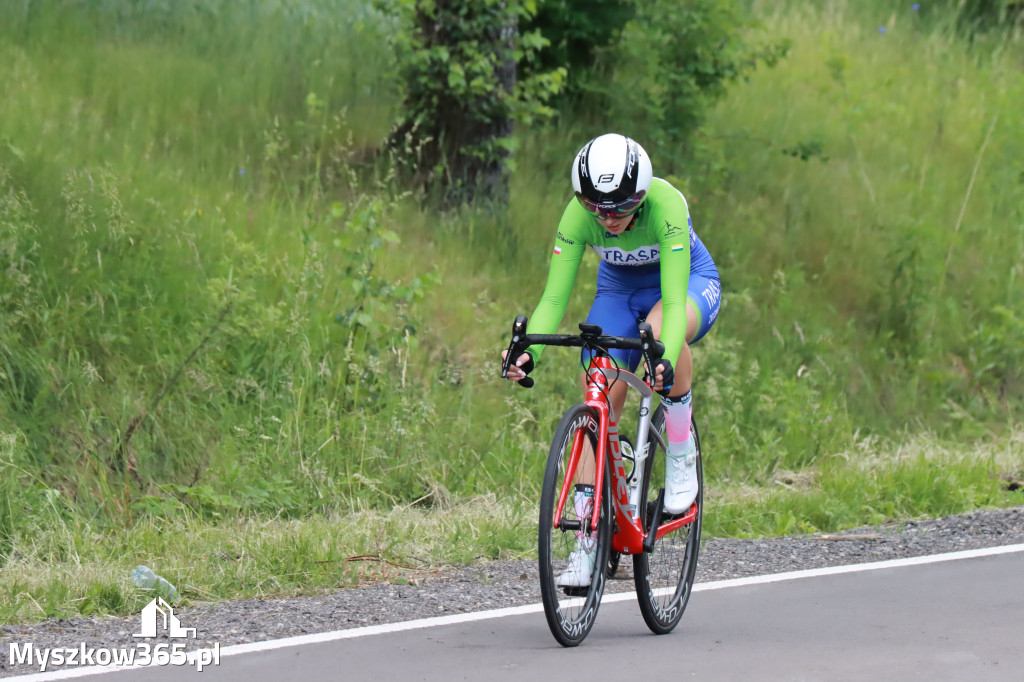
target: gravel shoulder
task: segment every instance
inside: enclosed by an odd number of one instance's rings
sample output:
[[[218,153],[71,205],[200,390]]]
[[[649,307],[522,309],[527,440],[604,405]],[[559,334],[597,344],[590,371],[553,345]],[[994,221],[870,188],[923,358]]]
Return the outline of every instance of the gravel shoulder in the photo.
[[[189,641],[189,648],[204,648],[219,642],[221,646],[422,618],[537,603],[541,600],[534,561],[521,560],[442,568],[408,575],[409,584],[375,585],[312,596],[280,599],[254,599],[223,603],[193,604],[175,611],[184,626],[197,628],[197,639]],[[1024,506],[1015,508],[981,511],[938,519],[853,530],[837,534],[800,536],[755,540],[707,538],[698,563],[698,582],[919,556],[972,549],[1024,543]],[[131,636],[140,629],[138,616],[129,617],[81,618],[0,627],[0,677],[38,672],[38,666],[10,665],[10,644],[32,642],[36,649],[89,647],[98,648],[134,647],[138,641]],[[631,571],[620,568],[623,578],[609,581],[607,592],[633,591]]]

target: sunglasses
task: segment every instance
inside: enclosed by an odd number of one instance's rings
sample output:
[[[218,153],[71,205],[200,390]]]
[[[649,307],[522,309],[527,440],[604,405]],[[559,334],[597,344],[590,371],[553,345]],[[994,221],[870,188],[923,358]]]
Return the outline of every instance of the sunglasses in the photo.
[[[599,218],[610,218],[614,219],[626,217],[634,213],[642,203],[646,195],[646,191],[641,191],[620,202],[614,203],[605,202],[599,203],[586,198],[582,193],[576,191],[576,198],[587,212]]]

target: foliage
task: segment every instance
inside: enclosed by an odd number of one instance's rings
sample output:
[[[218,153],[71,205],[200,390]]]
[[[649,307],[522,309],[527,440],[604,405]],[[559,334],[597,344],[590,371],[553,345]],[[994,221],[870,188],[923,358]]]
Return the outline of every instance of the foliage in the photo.
[[[670,0],[656,0],[652,2],[636,2],[634,17],[625,25],[616,43],[598,51],[599,68],[609,73],[609,77],[596,79],[590,87],[592,99],[608,104],[605,125],[621,131],[625,125],[633,137],[642,140],[646,148],[657,151],[659,173],[666,174],[679,167],[688,152],[687,145],[715,103],[724,95],[726,86],[748,74],[761,62],[772,66],[785,56],[788,46],[787,40],[751,42],[749,37],[753,22],[745,17],[734,0],[691,0],[681,3]]]
[[[417,175],[418,184],[440,194],[441,204],[448,206],[469,203],[476,197],[503,203],[507,200],[506,168],[514,145],[512,134],[515,119],[526,124],[545,119],[553,113],[545,102],[560,90],[566,69],[535,70],[524,78],[517,78],[517,64],[531,62],[547,42],[537,30],[519,34],[518,22],[536,10],[533,2],[495,0],[401,0],[389,4],[403,17],[403,29],[391,37],[399,58],[399,77],[404,87],[403,114],[389,141],[398,159]]]
[[[1010,369],[1019,342],[1019,310],[1022,183],[1014,159],[1019,152],[1021,88],[1011,77],[1021,46],[1011,38],[996,45],[969,44],[949,25],[923,33],[910,6],[893,15],[884,2],[851,14],[794,10],[773,17],[778,32],[796,37],[784,68],[763,71],[731,90],[699,137],[709,164],[692,164],[680,181],[690,201],[695,225],[723,272],[727,319],[762,366],[795,374],[803,365],[828,400],[845,405],[855,433],[881,433],[889,429],[932,427],[951,435],[979,437],[1019,418],[1022,401],[1018,374]],[[943,84],[955,73],[963,87],[950,90]],[[885,32],[878,31],[879,17],[889,21]]]
[[[537,5],[536,14],[521,20],[520,26],[526,30],[537,30],[546,40],[546,44],[538,51],[535,67],[543,72],[564,67],[567,77],[562,95],[577,95],[587,87],[588,80],[600,77],[593,73],[597,51],[617,41],[624,26],[634,15],[637,4],[629,0],[541,0]]]
[[[960,32],[970,36],[994,30],[1009,30],[1024,27],[1024,4],[1017,0],[936,0],[928,3],[920,3],[921,14],[928,20],[937,21],[953,21]]]
[[[361,2],[309,1],[0,3],[0,469],[0,621],[133,611],[143,603],[125,578],[136,563],[151,565],[193,599],[298,593],[411,576],[395,566],[528,556],[547,439],[563,408],[579,399],[577,353],[555,348],[530,392],[497,381],[495,361],[515,312],[531,307],[543,288],[553,229],[567,202],[567,161],[595,126],[592,109],[521,131],[507,214],[495,215],[480,207],[437,213],[408,198],[373,154],[394,121],[402,93],[385,76],[396,64],[382,39],[397,23]],[[644,113],[654,70],[636,70],[637,51],[603,64],[654,135],[688,135],[691,155],[669,178],[686,194],[695,225],[723,275],[723,310],[713,332],[695,347],[695,405],[706,449],[710,534],[758,535],[822,530],[1023,502],[1012,484],[1024,476],[1020,427],[1024,399],[1024,261],[1020,42],[1010,34],[967,38],[887,0],[818,3],[749,3],[767,33],[793,41],[785,62],[708,82],[729,87],[726,97],[700,99],[704,123],[694,136]],[[597,258],[585,258],[565,318],[566,327],[586,317],[597,273]],[[743,25],[736,34],[747,45],[764,45],[760,28]],[[664,66],[682,44],[652,55]]]
[[[12,484],[0,527],[7,538],[39,491],[55,491],[74,510],[116,525],[190,505],[215,516],[226,510],[294,514],[324,505],[317,475],[297,476],[282,461],[313,452],[361,427],[360,410],[378,408],[395,381],[402,382],[421,327],[416,308],[436,279],[431,271],[403,277],[380,268],[403,241],[384,214],[386,193],[368,194],[353,167],[359,151],[342,111],[311,91],[291,101],[262,102],[259,92],[285,93],[298,82],[324,85],[313,62],[297,81],[290,66],[262,71],[262,87],[235,89],[232,84],[249,78],[251,62],[207,41],[226,29],[213,21],[161,53],[158,40],[179,41],[179,33],[161,28],[160,13],[135,12],[133,3],[33,6],[22,27],[0,41],[5,86],[0,133],[0,297],[0,433],[14,434],[18,465],[32,485]],[[307,16],[297,17],[284,6],[240,23],[243,34],[290,26],[294,36],[308,32]],[[305,50],[332,48],[336,26],[328,18]],[[136,73],[162,71],[167,92],[156,95]],[[271,64],[277,47],[291,54],[294,45],[264,42],[255,59]],[[339,447],[318,475],[332,476],[351,454]],[[185,23],[194,6],[169,3],[161,10]],[[36,137],[40,124],[62,133]],[[78,13],[96,10],[83,29]],[[201,66],[209,58],[222,68]]]

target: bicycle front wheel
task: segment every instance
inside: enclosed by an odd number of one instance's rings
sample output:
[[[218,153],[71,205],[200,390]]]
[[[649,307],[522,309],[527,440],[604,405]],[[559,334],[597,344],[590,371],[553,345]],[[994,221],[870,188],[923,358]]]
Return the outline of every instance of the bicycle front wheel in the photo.
[[[634,554],[634,578],[640,610],[647,625],[656,634],[666,634],[672,631],[680,621],[688,601],[694,580],[700,544],[704,486],[702,468],[702,454],[696,422],[691,422],[691,437],[695,439],[699,490],[696,500],[697,510],[695,520],[656,541],[651,552]],[[664,482],[665,452],[652,436],[641,483],[642,487],[640,511],[645,531],[651,532],[650,525],[653,519],[658,492]],[[664,422],[664,408],[660,406],[652,419],[651,427],[658,430],[665,442],[667,438]]]
[[[605,584],[605,567],[609,559],[612,531],[612,506],[608,468],[606,463],[599,518],[596,529],[590,529],[590,505],[579,518],[574,501],[574,485],[581,482],[587,453],[583,455],[569,484],[565,502],[559,508],[559,499],[565,484],[574,443],[579,437],[589,443],[591,452],[597,452],[598,414],[594,408],[579,403],[565,413],[557,428],[548,457],[541,497],[538,538],[539,571],[543,604],[549,628],[557,641],[565,647],[576,646],[584,640],[594,624]],[[555,526],[556,512],[560,525]]]

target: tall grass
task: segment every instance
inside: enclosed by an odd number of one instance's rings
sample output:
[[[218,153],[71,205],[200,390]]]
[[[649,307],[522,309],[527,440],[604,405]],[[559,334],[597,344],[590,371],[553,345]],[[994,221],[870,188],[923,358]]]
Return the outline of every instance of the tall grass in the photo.
[[[1022,55],[1020,41],[967,44],[949,30],[924,31],[910,6],[894,12],[883,2],[871,6],[834,1],[823,6],[797,5],[765,8],[771,28],[795,40],[786,64],[736,86],[705,130],[709,161],[684,179],[693,189],[694,211],[710,222],[703,234],[723,268],[733,310],[726,318],[746,347],[759,346],[760,372],[781,369],[790,380],[821,387],[849,408],[854,427],[863,432],[909,427],[975,437],[1020,421],[1022,375],[1018,369],[1024,329],[1024,261],[1024,187],[1020,174],[1022,85],[1018,76]]]
[[[6,621],[78,613],[127,612],[139,605],[126,580],[129,567],[148,562],[194,600],[355,585],[377,568],[529,555],[532,512],[551,428],[566,405],[578,400],[573,353],[550,351],[529,393],[497,381],[495,361],[515,312],[529,312],[543,285],[553,228],[566,202],[567,160],[596,129],[568,115],[545,130],[524,131],[507,215],[471,209],[431,215],[394,185],[375,153],[400,100],[383,38],[391,24],[364,4],[305,1],[23,3],[0,7],[0,565],[0,618]],[[1024,351],[1022,228],[1020,42],[1001,36],[959,37],[948,22],[920,18],[890,3],[753,3],[767,29],[794,41],[788,60],[735,85],[701,133],[695,159],[671,178],[687,193],[696,228],[720,265],[726,306],[715,329],[696,349],[696,403],[708,454],[708,528],[715,533],[750,535],[816,530],[1019,502],[1002,479],[1024,477],[1019,429]],[[585,260],[566,317],[566,327],[584,318],[593,293],[596,261]]]

